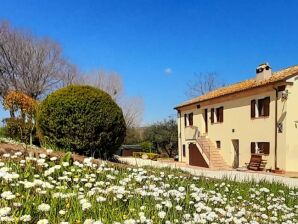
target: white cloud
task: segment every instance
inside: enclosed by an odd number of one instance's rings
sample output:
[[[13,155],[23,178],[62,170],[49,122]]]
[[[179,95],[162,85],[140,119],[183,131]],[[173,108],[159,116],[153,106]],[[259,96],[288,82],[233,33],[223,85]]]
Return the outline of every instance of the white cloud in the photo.
[[[172,74],[172,69],[170,68],[166,68],[164,71],[165,74],[168,75]]]

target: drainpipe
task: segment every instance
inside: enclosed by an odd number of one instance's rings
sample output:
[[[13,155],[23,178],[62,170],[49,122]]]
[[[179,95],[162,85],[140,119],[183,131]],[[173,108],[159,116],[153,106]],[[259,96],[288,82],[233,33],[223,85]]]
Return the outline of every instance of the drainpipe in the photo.
[[[180,144],[180,151],[179,149],[181,157],[180,159],[179,157],[180,162],[182,162],[182,160],[183,152],[181,150],[183,150],[182,147],[183,149],[182,143],[182,139],[181,135],[182,137],[181,130],[181,112],[182,111],[178,110],[179,118],[179,131],[178,136],[179,134],[178,138],[180,139],[177,139],[181,142],[179,142]],[[179,156],[179,153],[178,154]]]
[[[277,106],[278,100],[278,90],[277,88],[273,88],[275,91],[275,126],[274,124],[275,128],[275,132],[274,130],[275,136],[275,146],[274,151],[275,155],[274,153],[275,156],[274,165],[276,171],[278,169],[277,164],[277,118],[278,104]]]

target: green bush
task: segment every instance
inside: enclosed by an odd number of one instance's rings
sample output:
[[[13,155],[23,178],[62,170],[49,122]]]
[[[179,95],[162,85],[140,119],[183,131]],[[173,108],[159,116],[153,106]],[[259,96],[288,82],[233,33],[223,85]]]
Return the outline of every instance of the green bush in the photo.
[[[35,132],[34,126],[32,123],[26,122],[21,118],[8,118],[3,120],[5,125],[3,129],[3,135],[6,137],[19,141],[23,142],[27,144],[30,142],[30,136],[31,130],[34,136]]]
[[[145,153],[141,152],[133,152],[133,157],[136,158],[142,158],[142,155]]]
[[[156,160],[161,157],[160,156],[160,155],[155,153],[146,153],[148,157],[148,159],[152,160]]]
[[[152,143],[148,141],[143,141],[145,142],[140,143],[140,145],[143,150],[143,151],[148,152],[152,152],[153,148],[153,144]]]
[[[139,152],[133,152],[133,157],[136,158],[144,158],[142,157],[146,155],[147,158],[151,160],[156,160],[161,157],[160,156],[160,155],[155,153],[151,153]]]
[[[91,156],[106,158],[111,157],[115,151],[119,148],[125,138],[126,128],[125,121],[121,110],[108,94],[99,89],[89,86],[72,85],[63,88],[49,95],[39,106],[37,112],[37,127],[41,140],[44,145],[49,145],[56,148],[63,149]]]
[[[5,136],[5,128],[4,127],[0,127],[0,138],[6,137]]]

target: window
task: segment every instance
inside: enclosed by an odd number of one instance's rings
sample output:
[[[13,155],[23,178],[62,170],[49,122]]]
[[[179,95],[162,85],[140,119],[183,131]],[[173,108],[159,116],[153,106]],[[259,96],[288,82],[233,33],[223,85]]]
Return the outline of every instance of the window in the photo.
[[[221,141],[216,141],[216,145],[217,149],[220,149],[221,147]]]
[[[286,90],[286,86],[284,85],[280,86],[278,86],[278,90],[279,92],[284,91]]]
[[[212,125],[214,123],[222,123],[223,121],[223,113],[224,107],[219,107],[217,108],[211,108],[211,121]]]
[[[194,125],[193,124],[193,113],[188,113],[190,114],[184,114],[184,121],[185,127],[190,126]]]
[[[251,142],[251,154],[260,154],[269,155],[270,151],[270,143],[268,142]]]
[[[182,152],[184,158],[186,155],[185,143],[184,145],[183,143],[183,151]]]
[[[220,108],[216,108],[216,112],[217,122],[223,122],[223,107],[218,107]]]
[[[190,113],[188,117],[190,127],[191,126],[193,125],[193,113]]]
[[[267,97],[262,99],[256,100],[252,100],[251,103],[251,118],[265,117],[269,116],[270,106],[270,97]]]

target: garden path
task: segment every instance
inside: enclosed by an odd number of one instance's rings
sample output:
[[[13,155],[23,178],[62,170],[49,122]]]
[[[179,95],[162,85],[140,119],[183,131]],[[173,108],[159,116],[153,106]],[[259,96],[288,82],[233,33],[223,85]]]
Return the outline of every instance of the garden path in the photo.
[[[213,170],[206,168],[197,167],[177,162],[159,161],[155,161],[144,159],[128,157],[119,157],[119,161],[120,160],[129,164],[142,167],[143,166],[164,167],[177,168],[197,176],[202,176],[212,178],[221,179],[228,178],[240,182],[253,180],[257,182],[264,180],[270,182],[277,182],[286,185],[290,187],[298,187],[298,178],[293,178],[276,175],[272,173],[256,172],[250,172],[231,170]]]

